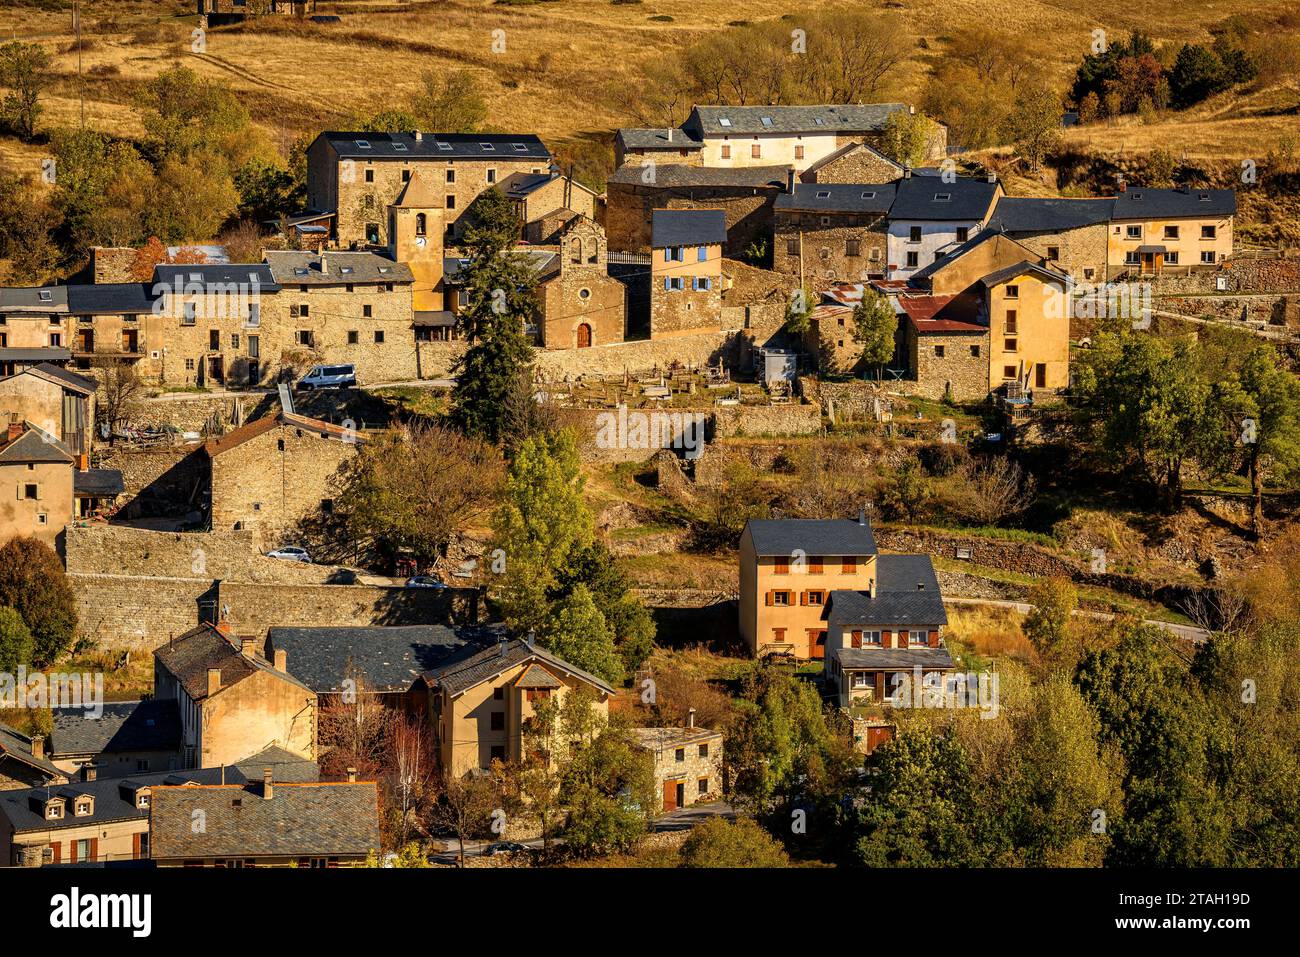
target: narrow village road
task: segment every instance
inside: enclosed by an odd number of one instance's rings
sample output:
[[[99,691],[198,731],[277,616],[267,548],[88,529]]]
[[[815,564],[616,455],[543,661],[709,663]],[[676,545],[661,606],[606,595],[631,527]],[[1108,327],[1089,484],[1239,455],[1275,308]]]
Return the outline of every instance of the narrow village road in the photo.
[[[1178,637],[1197,643],[1202,643],[1210,638],[1210,632],[1204,628],[1152,619],[1142,619],[1144,624],[1156,626]],[[1034,607],[1031,603],[1007,600],[945,596],[943,600],[945,604],[976,605],[1008,608],[1027,615]],[[1115,614],[1077,609],[1074,615],[1102,620],[1115,620]]]

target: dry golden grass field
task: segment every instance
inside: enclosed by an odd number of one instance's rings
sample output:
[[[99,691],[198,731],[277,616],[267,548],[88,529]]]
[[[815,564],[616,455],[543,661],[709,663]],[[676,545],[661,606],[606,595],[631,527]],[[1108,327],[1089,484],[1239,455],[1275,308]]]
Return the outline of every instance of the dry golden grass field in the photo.
[[[743,6],[718,0],[567,0],[519,5],[482,0],[370,0],[320,5],[319,13],[339,13],[343,21],[328,26],[270,16],[247,26],[211,29],[203,53],[191,52],[192,3],[87,0],[83,3],[82,76],[79,82],[71,14],[59,0],[0,8],[0,37],[39,37],[56,55],[60,80],[47,103],[46,125],[77,122],[82,94],[87,124],[128,137],[140,133],[131,99],[142,81],[176,62],[227,82],[241,95],[255,120],[282,143],[401,102],[415,88],[421,71],[468,68],[478,75],[488,100],[490,126],[537,131],[556,150],[583,140],[606,142],[612,129],[630,122],[621,105],[640,78],[642,65],[671,54],[708,31],[729,29],[740,17],[753,21],[790,15],[793,29],[801,11],[839,7],[844,3],[751,0]],[[917,38],[916,54],[888,94],[906,100],[914,97],[951,31],[970,24],[993,24],[1046,45],[1038,61],[1046,78],[1063,87],[1097,27],[1117,36],[1139,27],[1161,41],[1208,41],[1208,27],[1231,14],[1270,15],[1290,8],[1289,0],[1192,0],[1136,5],[1118,0],[891,0],[877,5],[901,11]],[[1066,142],[1104,152],[1139,151],[1160,145],[1199,157],[1264,156],[1286,130],[1300,127],[1294,90],[1266,90],[1246,97],[1224,96],[1185,114],[1169,114],[1147,125],[1134,117],[1073,132]],[[42,150],[0,139],[0,160],[10,165],[36,163]],[[493,52],[494,31],[504,31],[505,52]]]

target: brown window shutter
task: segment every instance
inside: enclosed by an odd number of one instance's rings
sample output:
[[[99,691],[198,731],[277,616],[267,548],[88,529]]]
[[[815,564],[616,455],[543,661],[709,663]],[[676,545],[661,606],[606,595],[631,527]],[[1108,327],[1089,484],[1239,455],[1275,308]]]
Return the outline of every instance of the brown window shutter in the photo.
[[[93,836],[90,840],[89,853],[89,860],[93,862],[98,860],[98,838]]]
[[[898,647],[905,648],[909,646],[909,637],[905,633],[900,631],[898,638]]]
[[[843,574],[855,574],[857,567],[856,558],[844,558],[842,561],[842,566],[841,570]]]
[[[810,559],[809,571],[813,574],[823,574],[823,556],[817,556]]]
[[[930,630],[928,636],[928,644],[932,647],[938,647],[939,641],[939,634],[938,630]]]
[[[51,843],[53,855],[52,859],[55,864],[61,863],[62,858],[61,851],[61,842],[56,841]]]
[[[893,631],[887,629],[882,631],[882,647],[887,647],[885,648],[893,647]]]
[[[768,606],[772,606],[774,603],[773,592],[774,591],[770,590],[765,593],[765,604]]]
[[[142,836],[139,832],[132,834],[132,858],[136,860],[140,859],[141,855],[141,842]]]
[[[852,630],[852,648],[860,649],[862,645],[862,630]]]
[[[806,606],[808,602],[808,591],[801,591],[799,594],[799,604],[802,606]]]
[[[73,839],[69,841],[69,862],[74,864],[78,862],[77,851],[77,841]]]

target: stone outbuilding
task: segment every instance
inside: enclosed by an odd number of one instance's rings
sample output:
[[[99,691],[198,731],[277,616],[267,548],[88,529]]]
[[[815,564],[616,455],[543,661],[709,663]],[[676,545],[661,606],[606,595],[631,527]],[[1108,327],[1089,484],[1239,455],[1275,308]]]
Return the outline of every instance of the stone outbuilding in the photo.
[[[651,753],[654,764],[654,779],[656,798],[655,812],[667,812],[720,798],[723,784],[723,765],[722,760],[723,736],[721,732],[695,726],[693,708],[684,727],[654,727],[632,728],[631,732],[637,745]]]

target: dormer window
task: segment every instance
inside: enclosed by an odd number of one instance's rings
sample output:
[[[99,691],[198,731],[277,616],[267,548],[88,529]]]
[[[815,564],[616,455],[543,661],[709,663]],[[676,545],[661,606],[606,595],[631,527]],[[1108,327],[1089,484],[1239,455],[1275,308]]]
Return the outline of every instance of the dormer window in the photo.
[[[371,149],[371,144],[366,140],[359,139],[355,141],[357,147],[361,149]]]
[[[830,191],[824,190],[816,192],[816,197],[819,199],[826,199],[830,198]]]
[[[933,199],[937,202],[949,202],[951,199],[951,193],[936,193]]]
[[[765,116],[760,119],[761,124],[766,128],[771,128],[773,124],[772,117]]]
[[[726,117],[720,117],[718,122],[721,127],[728,128],[732,127],[732,123],[730,119]]]
[[[135,804],[138,809],[148,809],[150,806],[150,795],[148,791],[142,791],[137,794]]]
[[[341,274],[345,275],[353,273],[353,267],[349,266],[343,266],[339,269]]]
[[[480,143],[481,149],[485,152],[494,152],[495,148],[493,144],[489,143]]]
[[[408,148],[406,144],[401,142],[396,142],[393,144],[395,151],[404,152],[408,151]]]
[[[38,297],[41,302],[52,302],[52,294],[50,290],[41,289],[38,293]]]
[[[876,194],[874,191],[866,191],[861,194],[861,198],[866,199],[871,199],[875,198]]]
[[[527,148],[526,144],[520,143],[513,143],[513,147],[516,152],[527,152]]]
[[[819,116],[814,118],[814,124],[818,126],[824,126],[824,121],[822,117]]]
[[[451,151],[452,148],[449,142],[437,141],[437,148],[441,151]]]
[[[93,800],[88,797],[84,797],[76,799],[74,811],[76,817],[90,816],[93,812]]]
[[[1142,194],[1139,192],[1135,192],[1131,194],[1133,201],[1140,201],[1142,198]]]
[[[1197,195],[1200,202],[1210,202],[1210,195],[1207,193],[1201,193]]]
[[[54,800],[46,804],[45,809],[45,818],[48,820],[61,820],[63,817],[63,803],[58,800]]]

